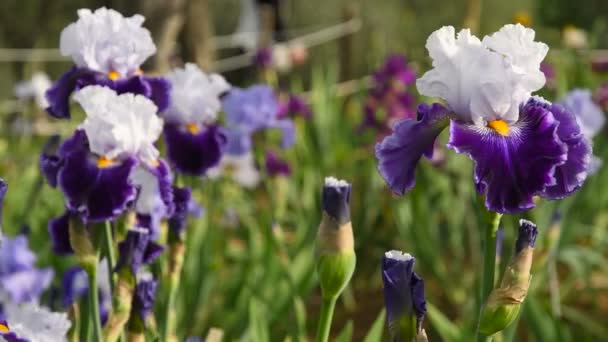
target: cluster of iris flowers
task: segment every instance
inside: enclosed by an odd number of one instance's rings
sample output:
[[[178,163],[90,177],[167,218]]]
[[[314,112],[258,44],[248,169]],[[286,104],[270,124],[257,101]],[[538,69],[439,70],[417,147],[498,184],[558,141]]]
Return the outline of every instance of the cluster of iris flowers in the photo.
[[[103,334],[111,340],[126,327],[138,327],[129,334],[141,334],[153,306],[158,281],[148,266],[168,248],[170,256],[170,294],[183,263],[183,241],[188,216],[197,212],[190,188],[178,186],[177,175],[212,178],[228,174],[244,186],[254,187],[260,179],[253,151],[256,133],[273,128],[281,133],[280,148],[289,148],[295,141],[295,126],[288,113],[308,113],[304,102],[295,96],[282,101],[271,86],[255,85],[245,89],[231,87],[221,75],[207,74],[191,63],[162,77],[145,77],[140,67],[157,50],[139,15],[128,18],[113,10],[104,8],[78,11],[79,18],[61,33],[60,51],[75,63],[46,93],[49,114],[58,119],[70,119],[70,99],[76,100],[86,117],[55,151],[45,149],[40,156],[40,168],[50,186],[60,189],[65,199],[65,212],[48,223],[53,251],[60,255],[76,254],[82,263],[65,272],[62,285],[62,304],[67,308],[93,288],[98,303],[94,314],[105,326]],[[366,105],[364,126],[384,126],[374,115],[381,106],[387,111],[393,132],[375,146],[379,173],[395,193],[402,195],[414,186],[416,165],[423,155],[431,159],[438,135],[449,126],[448,148],[467,155],[474,163],[474,184],[488,210],[500,214],[519,213],[534,207],[536,196],[559,200],[577,191],[601,161],[592,156],[590,141],[605,121],[597,112],[590,92],[575,91],[555,105],[533,94],[546,84],[542,63],[549,47],[534,40],[535,32],[518,24],[508,25],[481,40],[465,29],[456,34],[453,27],[444,27],[431,34],[426,45],[434,67],[418,79],[403,57],[393,56],[374,76],[375,87]],[[0,250],[0,298],[4,304],[0,313],[0,335],[9,340],[39,340],[41,336],[65,336],[71,324],[65,314],[53,313],[35,304],[52,279],[53,271],[37,269],[25,235],[12,239],[4,238]],[[330,304],[339,295],[355,268],[349,205],[351,185],[331,178],[327,180],[323,195],[324,218],[319,232],[320,260],[318,267],[323,290]],[[427,340],[422,325],[426,309],[423,280],[413,271],[414,257],[392,250],[382,259],[382,273],[389,326],[394,338]],[[529,263],[537,232],[533,223],[522,221],[511,270],[517,279],[503,278],[503,288],[526,287],[517,281],[529,278]],[[336,256],[348,259],[348,277],[333,291],[323,277]],[[99,247],[92,244],[103,226],[110,246],[118,245],[118,260],[98,260]],[[289,166],[270,150],[265,162],[269,174],[290,174]],[[415,83],[420,94],[444,101],[430,104],[422,103],[413,111],[414,96],[408,90]],[[500,306],[501,287],[490,295],[484,311]],[[168,246],[157,244],[164,219],[168,222]],[[170,314],[163,332],[167,338],[173,335]],[[157,145],[162,135],[167,159],[163,159]],[[125,231],[117,229],[118,220],[127,224]],[[0,201],[7,187],[0,182]],[[112,294],[113,284],[120,290]]]

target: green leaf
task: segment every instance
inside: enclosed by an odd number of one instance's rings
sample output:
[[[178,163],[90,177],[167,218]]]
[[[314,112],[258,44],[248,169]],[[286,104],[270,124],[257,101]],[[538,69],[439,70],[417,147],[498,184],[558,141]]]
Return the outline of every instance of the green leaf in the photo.
[[[448,341],[456,341],[461,339],[461,332],[457,325],[451,322],[444,314],[440,312],[438,308],[431,304],[427,302],[427,315],[431,323],[441,337],[441,340]]]
[[[385,323],[385,319],[386,313],[384,309],[383,309],[378,316],[372,325],[369,331],[364,340],[364,342],[378,342],[382,341]]]
[[[336,336],[335,342],[349,342],[352,340],[353,330],[353,321],[349,320],[337,337]]]

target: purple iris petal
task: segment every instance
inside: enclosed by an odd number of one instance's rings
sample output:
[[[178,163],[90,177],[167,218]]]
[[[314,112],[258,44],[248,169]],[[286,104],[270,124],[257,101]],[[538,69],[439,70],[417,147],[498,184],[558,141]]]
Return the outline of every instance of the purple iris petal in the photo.
[[[289,164],[285,161],[280,158],[275,152],[269,151],[266,155],[266,159],[265,163],[266,165],[266,169],[269,175],[274,176],[279,175],[288,176],[291,174],[291,170]]]
[[[85,271],[77,266],[69,269],[64,273],[61,286],[62,298],[62,304],[66,307],[70,306],[74,302],[88,293],[89,280]],[[100,305],[99,312],[102,324],[107,321],[111,307],[111,302],[110,293],[107,293],[101,285],[99,288],[98,295]],[[98,279],[98,283],[102,281]]]
[[[387,313],[387,319],[390,327],[406,315],[415,315],[420,326],[426,312],[426,303],[424,289],[424,282],[413,270],[415,259],[410,256],[390,256],[384,255],[382,262],[382,274],[385,304]]]
[[[173,215],[169,220],[169,227],[170,231],[174,236],[181,237],[186,227],[186,223],[189,212],[189,210],[191,199],[191,189],[185,188],[174,187],[173,191],[174,193],[174,199],[175,209]]]
[[[61,76],[46,93],[46,97],[49,103],[47,111],[51,116],[62,119],[70,118],[70,107],[69,102],[71,94],[75,91],[88,85],[96,84],[103,85],[108,85],[110,80],[104,75],[86,68],[73,67]]]
[[[552,112],[554,117],[559,123],[557,134],[561,141],[567,145],[567,161],[562,165],[556,167],[554,176],[556,181],[554,185],[547,186],[541,194],[544,197],[551,199],[561,199],[571,194],[580,188],[583,184],[587,177],[591,158],[591,146],[589,142],[581,132],[574,115],[563,107],[559,105],[551,105],[547,109]]]
[[[277,128],[281,130],[282,136],[282,144],[283,148],[291,146],[295,139],[295,129],[293,123],[290,119],[279,119],[280,109],[278,99],[271,87],[264,85],[257,85],[244,89],[233,88],[223,99],[223,107],[226,114],[226,124],[229,129],[236,131],[244,137],[260,130],[265,129]]]
[[[411,119],[405,119],[396,123],[393,128],[393,133],[389,136],[385,137],[382,142],[376,144],[376,157],[378,161],[378,171],[395,194],[402,195],[415,185],[415,172],[416,166],[423,154],[429,158],[432,157],[433,146],[436,138],[448,123],[448,110],[441,105],[436,103],[431,106],[423,103],[419,105],[418,110],[419,121]]]
[[[4,238],[0,247],[0,288],[8,294],[13,302],[18,303],[37,300],[45,289],[49,286],[53,276],[53,271],[49,269],[38,269],[35,267],[36,255],[29,249],[26,235],[19,235],[14,238]]]
[[[147,77],[139,75],[113,81],[108,85],[119,94],[130,93],[142,95],[154,102],[160,112],[164,111],[168,107],[170,99],[170,83],[165,79],[157,77]]]
[[[352,189],[352,185],[349,183],[343,182],[336,184],[335,183],[326,181],[322,191],[322,207],[324,212],[340,224],[345,224],[351,221],[350,210],[350,202]]]
[[[62,297],[62,304],[65,308],[69,306],[82,296],[86,295],[88,287],[88,279],[85,271],[81,267],[76,266],[69,269],[64,273],[62,281],[61,289]]]
[[[306,101],[301,97],[290,93],[286,101],[280,101],[279,105],[279,109],[277,114],[277,118],[280,119],[287,118],[291,116],[298,115],[302,116],[303,118],[308,119],[312,116],[312,111]]]
[[[251,133],[244,132],[234,129],[226,128],[222,128],[222,132],[226,137],[226,145],[223,153],[230,155],[241,155],[251,151],[252,147],[252,140]]]
[[[70,110],[69,101],[72,93],[89,85],[96,85],[107,86],[115,90],[118,94],[131,93],[142,95],[152,100],[161,112],[168,107],[169,101],[169,92],[170,86],[168,82],[162,78],[148,77],[138,75],[114,81],[109,79],[107,75],[85,68],[73,67],[61,76],[46,93],[46,97],[49,103],[47,110],[51,116],[62,119],[70,118]]]
[[[47,181],[51,187],[57,187],[57,176],[58,172],[62,165],[62,161],[59,157],[54,154],[54,151],[59,144],[60,140],[60,135],[52,135],[47,141],[44,146],[41,154],[39,160],[41,170]]]
[[[394,79],[400,81],[404,86],[414,85],[416,78],[416,72],[409,66],[408,66],[406,57],[401,55],[390,55],[385,61],[382,67],[374,73],[374,79],[377,84],[387,83]]]
[[[50,220],[48,224],[48,229],[50,234],[51,240],[51,245],[53,252],[59,255],[66,255],[71,254],[75,251],[73,251],[69,237],[69,226],[70,214],[67,210],[63,215],[56,218]]]
[[[510,127],[509,136],[503,136],[491,129],[452,122],[450,138],[448,146],[458,153],[465,153],[475,162],[474,171],[476,188],[478,192],[485,195],[485,205],[491,211],[503,213],[518,213],[534,207],[533,196],[542,192],[547,185],[555,184],[554,173],[556,167],[565,163],[567,156],[567,146],[557,136],[558,122],[550,111],[535,101],[530,101],[521,108],[518,122]]]
[[[8,186],[5,181],[1,178],[0,179],[0,235],[2,234],[1,230],[2,226],[2,212],[3,202]]]
[[[119,256],[116,267],[117,271],[127,267],[131,270],[132,274],[136,275],[139,268],[144,264],[150,264],[161,254],[164,248],[151,240],[151,235],[147,232],[131,230],[127,233],[126,239],[118,244]]]
[[[114,219],[125,211],[130,203],[135,199],[137,191],[130,181],[128,177],[137,164],[136,160],[132,156],[113,165],[102,168],[98,167],[92,155],[88,150],[88,141],[83,130],[77,130],[71,138],[65,141],[59,149],[58,154],[63,160],[64,164],[58,174],[58,184],[66,196],[68,209],[82,214],[85,221],[96,222]]]
[[[226,138],[218,126],[214,125],[207,126],[195,133],[191,133],[184,127],[172,124],[165,124],[164,129],[164,135],[167,147],[167,155],[170,162],[175,169],[181,173],[198,176],[205,174],[208,169],[218,164],[221,158],[222,151],[226,143]]]
[[[133,300],[133,309],[137,311],[144,323],[151,312],[153,308],[156,295],[156,291],[158,283],[156,280],[152,279],[142,280],[137,283]]]

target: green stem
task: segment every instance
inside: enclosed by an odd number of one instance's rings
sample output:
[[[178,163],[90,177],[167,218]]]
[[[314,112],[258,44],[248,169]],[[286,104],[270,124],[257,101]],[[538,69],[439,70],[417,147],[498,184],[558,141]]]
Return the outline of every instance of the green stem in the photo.
[[[337,298],[324,298],[322,303],[319,321],[316,339],[316,342],[327,342],[329,338],[330,331],[333,317],[333,314],[336,303]]]
[[[169,282],[168,287],[169,291],[165,315],[165,324],[163,333],[164,337],[163,341],[171,341],[174,334],[176,319],[175,305],[178,289],[180,275],[183,265],[185,250],[185,244],[179,240],[170,244],[169,255]]]
[[[492,340],[492,336],[486,336],[479,332],[479,324],[481,317],[481,313],[486,301],[494,286],[496,262],[496,234],[503,214],[495,213],[489,213],[491,214],[488,226],[486,228],[483,244],[484,255],[483,258],[483,269],[481,281],[481,294],[479,303],[479,309],[478,311],[479,315],[477,331],[477,341],[479,342]]]
[[[87,265],[85,269],[88,275],[89,280],[88,295],[91,303],[90,308],[90,317],[93,322],[94,336],[94,341],[102,341],[102,329],[99,306],[98,290],[97,271],[98,267],[96,263],[92,263]]]
[[[116,264],[116,260],[113,242],[112,231],[112,226],[110,221],[105,221],[104,238],[103,236],[106,250],[108,267],[109,272],[110,276],[110,284],[112,292],[114,294],[115,284],[113,273],[114,268]]]

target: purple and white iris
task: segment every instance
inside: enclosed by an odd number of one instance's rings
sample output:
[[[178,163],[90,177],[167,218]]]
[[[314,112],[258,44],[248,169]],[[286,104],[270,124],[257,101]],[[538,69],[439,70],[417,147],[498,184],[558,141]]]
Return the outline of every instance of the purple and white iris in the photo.
[[[4,237],[0,246],[0,292],[4,292],[13,303],[37,302],[42,292],[48,288],[53,278],[53,271],[49,268],[40,269],[35,267],[36,259],[36,255],[29,249],[26,235],[19,235],[13,238]]]
[[[167,155],[172,166],[179,172],[186,174],[198,176],[204,175],[209,168],[218,165],[226,139],[215,123],[222,104],[220,98],[230,87],[223,77],[217,74],[204,74],[195,64],[186,64],[184,68],[175,69],[166,76],[172,87],[171,94],[171,105],[161,114],[165,121],[164,135],[167,146]]]
[[[0,295],[0,303],[2,303],[2,312],[0,312],[0,341],[19,342],[35,342],[39,341],[58,342],[62,342],[66,340],[66,336],[71,324],[66,313],[53,312],[46,308],[32,302],[23,304],[14,303]]]
[[[88,9],[82,9],[78,11],[79,19],[65,28],[61,34],[60,43],[61,55],[70,56],[74,62],[75,66],[61,76],[59,80],[47,91],[46,96],[49,103],[48,112],[53,116],[59,118],[70,118],[69,100],[72,93],[87,86],[94,85],[99,85],[111,88],[120,94],[125,93],[140,94],[152,100],[161,112],[169,105],[169,85],[167,81],[161,78],[143,76],[140,68],[144,61],[156,52],[156,47],[148,30],[142,27],[145,18],[139,14],[125,19],[118,11],[102,7],[93,12]]]
[[[153,310],[158,282],[153,277],[151,273],[145,272],[139,272],[136,279],[137,282],[134,293],[133,302],[133,312],[137,313],[142,322],[146,323],[148,317]]]
[[[140,95],[126,94],[118,95],[110,88],[98,86],[91,86],[81,90],[74,97],[81,104],[87,116],[72,137],[63,142],[55,155],[44,154],[41,158],[42,170],[51,186],[58,186],[64,193],[68,211],[79,214],[85,222],[97,222],[114,219],[123,213],[138,196],[138,177],[133,176],[138,168],[148,169],[153,174],[158,173],[159,178],[166,177],[167,171],[157,171],[165,166],[159,159],[159,153],[154,144],[162,131],[162,120],[156,116],[157,107],[148,99]]]
[[[477,192],[485,196],[485,205],[490,210],[502,213],[518,213],[534,207],[533,196],[539,196],[551,199],[558,199],[569,195],[581,187],[587,176],[591,150],[589,142],[581,132],[574,114],[559,105],[554,105],[530,94],[542,87],[546,81],[540,65],[548,50],[547,45],[534,41],[534,30],[518,25],[505,25],[501,30],[481,40],[471,34],[468,29],[461,30],[456,37],[454,27],[444,27],[431,34],[426,45],[433,62],[433,68],[416,81],[420,94],[443,99],[448,107],[436,103],[432,105],[421,104],[418,108],[418,120],[408,119],[397,122],[393,128],[393,133],[376,146],[379,172],[394,192],[401,195],[414,186],[415,167],[422,156],[431,157],[433,144],[437,136],[449,125],[451,134],[447,146],[459,153],[466,153],[474,162],[474,178]]]

